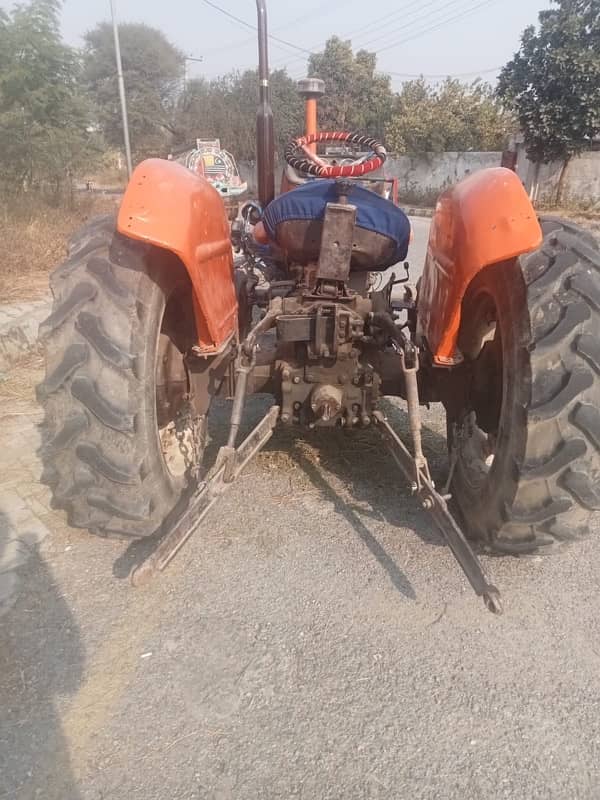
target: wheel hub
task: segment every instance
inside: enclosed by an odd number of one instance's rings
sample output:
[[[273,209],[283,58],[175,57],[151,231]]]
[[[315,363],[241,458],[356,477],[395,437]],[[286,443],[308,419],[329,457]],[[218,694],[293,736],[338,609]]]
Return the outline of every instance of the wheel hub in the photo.
[[[481,322],[477,336],[482,344],[478,353],[471,366],[471,377],[468,396],[468,409],[458,428],[457,450],[468,481],[475,491],[485,483],[494,464],[503,394],[502,382],[503,368],[502,342],[499,328],[496,322],[496,309],[491,298],[486,298],[486,303],[481,306],[485,311],[481,316]]]
[[[172,476],[181,477],[190,472],[198,461],[196,425],[189,402],[189,383],[183,355],[168,335],[160,333],[156,369],[156,400],[158,432],[165,465]]]

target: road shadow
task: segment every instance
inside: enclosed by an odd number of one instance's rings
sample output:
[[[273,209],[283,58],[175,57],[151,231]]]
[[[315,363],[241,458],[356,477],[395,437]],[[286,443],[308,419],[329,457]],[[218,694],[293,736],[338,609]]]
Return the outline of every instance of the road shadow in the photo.
[[[428,545],[440,546],[445,543],[411,495],[409,486],[376,431],[371,428],[349,431],[338,428],[320,428],[313,431],[297,427],[287,427],[279,425],[264,449],[266,453],[284,452],[288,454],[306,474],[325,500],[332,503],[336,512],[344,516],[355,532],[386,571],[397,590],[407,597],[414,598],[414,592],[407,578],[364,523],[363,518],[413,530]],[[214,464],[219,448],[226,442],[231,411],[230,402],[218,400],[214,405],[209,416],[209,441],[205,454],[205,465],[208,470]],[[423,426],[423,444],[436,485],[442,485],[447,471],[446,439],[430,428]],[[153,551],[160,536],[131,543],[114,564],[113,572],[116,577],[124,578]],[[238,445],[260,420],[273,401],[269,395],[254,395],[248,398],[238,440]],[[410,436],[407,413],[394,404],[384,401],[384,410],[392,425],[410,447]],[[347,487],[352,500],[341,496],[327,478],[328,472],[334,475]],[[174,519],[185,509],[188,499],[184,497],[170,516]],[[303,442],[318,455],[318,464],[302,447]]]
[[[80,796],[71,768],[68,743],[63,733],[56,698],[75,694],[81,684],[84,666],[84,652],[78,628],[68,606],[57,587],[55,580],[42,559],[34,551],[25,566],[19,569],[20,584],[16,601],[10,610],[0,618],[0,799],[9,800],[79,800]],[[0,522],[6,522],[6,515],[0,513]]]
[[[414,600],[416,595],[408,578],[364,521],[365,517],[392,525],[413,528],[415,524],[406,512],[407,506],[419,512],[404,479],[376,431],[370,429],[347,431],[337,428],[322,428],[311,431],[298,427],[287,427],[279,425],[264,449],[266,453],[286,452],[308,478],[324,501],[333,504],[334,512],[341,515],[385,571],[395,589],[406,598]],[[231,405],[219,405],[210,416],[210,444],[207,450],[207,463],[213,463],[219,446],[224,443],[227,435]],[[261,419],[273,402],[270,396],[255,395],[248,398],[239,440],[243,439]],[[408,429],[407,414],[389,404],[392,424],[403,427],[404,438]],[[431,431],[426,431],[426,437],[436,452],[440,451],[445,462],[445,440]],[[328,479],[328,473],[332,473],[349,489],[352,499],[342,496]],[[310,456],[313,451],[318,455],[318,461]],[[440,540],[436,537],[433,542],[440,545]]]
[[[370,427],[365,429],[349,431],[337,428],[308,431],[304,429],[279,428],[265,449],[273,451],[289,451],[293,458],[304,443],[318,458],[318,467],[315,458],[303,458],[298,463],[318,490],[327,491],[329,501],[335,496],[341,509],[396,527],[409,527],[427,544],[438,546],[444,545],[443,538],[432,525],[412,495],[408,484],[376,430]],[[423,426],[423,446],[436,486],[442,486],[446,478],[448,467],[446,439],[430,427]],[[410,432],[407,413],[392,403],[384,403],[383,410],[392,426],[411,450]],[[341,497],[326,477],[330,472],[345,488],[351,499]]]
[[[344,517],[358,537],[365,545],[385,571],[396,590],[409,599],[417,599],[414,590],[408,578],[376,537],[362,521],[361,516],[364,512],[362,508],[358,510],[356,506],[350,504],[339,495],[327,480],[320,469],[296,447],[292,446],[291,455],[298,465],[308,477],[323,499],[333,504],[334,511]]]
[[[411,494],[410,488],[376,430],[372,428],[349,431],[338,428],[307,429],[279,425],[264,449],[265,453],[287,453],[326,502],[333,504],[334,513],[340,514],[386,572],[393,586],[405,597],[415,599],[414,590],[408,578],[369,527],[368,520],[414,531],[429,546],[445,546],[445,542]],[[447,474],[448,464],[446,439],[430,427],[423,426],[423,446],[436,484],[442,486]],[[391,424],[410,448],[410,431],[407,413],[392,402],[383,400],[382,408]],[[268,397],[253,397],[247,407],[241,436],[247,435],[273,401]],[[214,430],[219,430],[224,423],[221,417]],[[342,484],[343,492],[335,487]]]

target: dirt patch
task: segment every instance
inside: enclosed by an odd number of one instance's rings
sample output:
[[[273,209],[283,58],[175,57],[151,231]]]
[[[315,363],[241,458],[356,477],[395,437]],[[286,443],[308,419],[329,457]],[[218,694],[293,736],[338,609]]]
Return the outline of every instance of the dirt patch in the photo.
[[[48,274],[65,257],[69,237],[90,217],[116,210],[117,199],[98,196],[86,196],[77,199],[73,208],[55,208],[39,203],[31,205],[22,204],[18,207],[0,206],[0,239],[3,243],[3,253],[0,271],[0,299],[4,303],[38,299],[48,292]]]

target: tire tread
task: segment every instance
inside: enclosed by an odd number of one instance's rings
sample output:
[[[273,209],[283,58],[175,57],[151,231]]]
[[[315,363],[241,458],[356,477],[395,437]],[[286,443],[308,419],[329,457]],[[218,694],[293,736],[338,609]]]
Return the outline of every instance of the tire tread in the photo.
[[[525,291],[522,302],[528,315],[529,343],[523,374],[514,374],[513,379],[531,386],[530,404],[513,406],[505,424],[523,432],[524,442],[523,453],[516,445],[511,457],[512,475],[499,474],[489,486],[494,503],[482,503],[473,510],[465,484],[456,483],[455,499],[470,535],[484,539],[491,550],[518,555],[534,552],[547,553],[588,534],[590,513],[600,507],[600,428],[600,249],[593,236],[567,221],[550,218],[540,220],[545,239],[540,249],[518,259]],[[521,323],[515,315],[512,325]]]
[[[72,238],[67,259],[50,277],[55,300],[50,316],[42,325],[46,348],[46,377],[37,394],[44,407],[43,480],[53,489],[53,506],[66,509],[70,525],[87,528],[98,535],[137,538],[154,534],[184,491],[184,484],[166,477],[154,422],[153,398],[149,396],[145,372],[155,367],[150,344],[155,317],[144,312],[151,306],[156,309],[164,302],[163,290],[151,273],[145,245],[130,242],[116,233],[114,215],[91,220]],[[172,268],[166,281],[174,280]]]

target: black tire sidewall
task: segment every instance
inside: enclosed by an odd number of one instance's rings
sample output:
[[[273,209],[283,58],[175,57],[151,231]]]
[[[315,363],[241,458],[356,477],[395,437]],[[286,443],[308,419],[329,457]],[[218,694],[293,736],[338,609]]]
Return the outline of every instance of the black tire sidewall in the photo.
[[[37,391],[44,408],[43,480],[52,488],[53,506],[67,510],[69,524],[103,536],[134,538],[149,536],[159,531],[168,517],[186,501],[196,482],[193,469],[177,476],[168,469],[159,435],[157,405],[157,361],[162,320],[169,301],[177,291],[177,306],[173,311],[178,327],[169,334],[182,356],[195,341],[192,285],[183,264],[174,254],[122,236],[114,230],[114,219],[102,218],[89,223],[75,238],[66,261],[52,273],[53,311],[40,328],[46,347],[46,378]]]
[[[452,483],[452,495],[460,511],[466,531],[470,538],[483,539],[491,544],[496,533],[506,521],[507,513],[517,492],[519,469],[524,460],[527,442],[527,408],[531,394],[531,372],[528,355],[528,345],[530,336],[525,284],[517,261],[491,265],[480,273],[469,288],[463,303],[463,319],[468,326],[469,317],[474,316],[473,303],[481,291],[491,296],[496,306],[502,344],[502,400],[494,460],[488,474],[479,486],[474,487],[468,477],[468,469],[464,462],[460,447]],[[452,420],[448,419],[449,446],[452,447]]]
[[[145,267],[141,280],[139,301],[140,321],[132,332],[132,339],[136,339],[137,351],[143,354],[138,367],[143,384],[143,400],[138,409],[138,422],[141,435],[135,436],[146,471],[154,476],[156,490],[159,494],[162,506],[171,507],[185,491],[190,481],[186,476],[175,476],[168,470],[162,451],[159,435],[156,401],[156,370],[162,321],[169,301],[177,291],[191,291],[189,279],[173,266],[169,258],[165,258],[149,247],[142,249]],[[125,266],[128,258],[140,258],[140,245],[116,233],[111,248],[111,259],[113,263]]]

